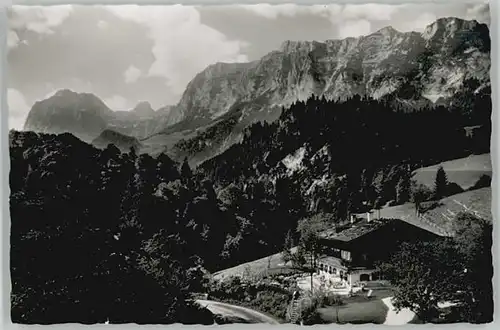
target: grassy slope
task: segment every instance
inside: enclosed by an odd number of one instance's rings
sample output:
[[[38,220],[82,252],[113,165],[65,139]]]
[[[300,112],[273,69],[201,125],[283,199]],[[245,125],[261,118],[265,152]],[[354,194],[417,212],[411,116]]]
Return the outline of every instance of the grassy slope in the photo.
[[[250,275],[255,275],[260,274],[268,269],[269,263],[268,257],[263,258],[252,261],[230,268],[217,272],[213,274],[214,279],[218,279],[227,278],[233,276],[241,276],[245,273],[246,269],[250,269]],[[281,253],[271,255],[270,269],[275,269],[280,267],[279,265],[283,263],[281,256]],[[295,248],[291,250],[294,252]]]
[[[481,175],[486,174],[491,176],[492,171],[491,158],[489,152],[488,154],[472,155],[468,157],[445,162],[416,170],[414,178],[417,182],[421,183],[431,188],[433,187],[437,169],[442,166],[446,173],[449,181],[456,183],[464,189],[467,189],[474,185]]]
[[[415,211],[414,204],[411,203],[380,209],[380,218],[397,218],[425,229],[438,234],[443,235],[451,231],[452,219],[457,213],[465,211],[472,212],[485,219],[492,221],[491,206],[491,188],[487,187],[454,195],[441,200],[438,207],[428,211],[423,215],[423,219],[416,216]],[[250,270],[250,274],[255,275],[264,272],[268,269],[268,257],[266,257],[249,262],[227,269],[215,273],[214,278],[218,279],[233,276],[242,276],[248,268]],[[278,268],[282,261],[280,252],[271,256],[270,269]],[[378,216],[377,212],[374,212],[374,217]],[[363,214],[358,215],[363,217]]]
[[[487,187],[454,195],[441,200],[438,207],[428,211],[423,215],[424,219],[418,218],[415,213],[414,204],[409,203],[402,205],[384,208],[380,210],[380,218],[398,218],[425,229],[438,234],[444,234],[451,231],[452,219],[457,213],[466,211],[471,212],[485,219],[492,221],[491,206],[491,188]],[[378,216],[377,211],[373,215]],[[436,225],[429,225],[433,223]]]

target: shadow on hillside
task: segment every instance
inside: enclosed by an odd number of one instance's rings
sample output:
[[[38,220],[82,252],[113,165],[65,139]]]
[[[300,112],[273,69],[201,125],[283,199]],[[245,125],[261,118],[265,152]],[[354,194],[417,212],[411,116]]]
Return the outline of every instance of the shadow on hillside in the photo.
[[[427,212],[443,206],[445,205],[440,201],[429,201],[427,202],[423,202],[420,206],[420,212],[421,214],[425,214]]]

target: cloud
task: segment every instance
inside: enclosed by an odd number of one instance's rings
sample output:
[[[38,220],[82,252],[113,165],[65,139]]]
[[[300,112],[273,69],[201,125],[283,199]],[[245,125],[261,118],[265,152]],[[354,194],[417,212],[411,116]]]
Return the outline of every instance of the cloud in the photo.
[[[312,6],[291,4],[285,5],[279,5],[260,4],[256,5],[247,5],[242,7],[252,12],[257,15],[270,19],[275,19],[280,16],[291,17],[298,15],[316,15],[328,19],[331,23],[337,32],[337,37],[341,38],[350,37],[357,37],[361,35],[365,35],[371,33],[372,21],[388,21],[397,13],[400,7],[396,5],[378,4],[348,5],[340,5],[336,4],[328,5],[310,5]]]
[[[147,75],[152,77],[157,76],[165,78],[168,86],[174,93],[180,95],[184,90],[188,82],[198,73],[214,62],[244,62],[248,60],[247,56],[241,51],[246,44],[239,40],[230,40],[223,34],[217,30],[201,23],[199,11],[195,8],[178,5],[168,6],[146,6],[127,5],[123,6],[106,6],[110,11],[120,18],[137,22],[147,27],[149,32],[149,37],[154,43],[152,50],[155,60],[148,70]]]
[[[136,82],[138,79],[142,74],[141,70],[132,65],[126,70],[124,74],[125,80],[126,83],[129,84]]]
[[[357,37],[371,33],[371,24],[368,20],[362,19],[358,20],[347,21],[343,22],[339,27],[338,33],[341,38],[352,37]]]
[[[256,4],[254,5],[243,5],[237,6],[260,16],[269,19],[276,19],[281,16],[284,17],[294,17],[298,15],[313,14],[325,17],[329,17],[333,15],[336,15],[341,12],[343,6],[334,4],[330,5],[307,5],[285,4],[276,5],[266,4]]]
[[[380,21],[391,20],[393,15],[399,10],[399,6],[395,5],[379,4],[364,4],[360,5],[344,5],[343,10],[339,13],[345,20],[365,19],[363,20]]]
[[[11,30],[9,32],[8,30],[7,41],[8,49],[10,49],[14,48],[18,46],[20,42],[20,40],[16,32]]]
[[[123,97],[119,95],[113,95],[112,97],[104,99],[103,101],[110,109],[122,111],[123,110],[129,110],[127,104],[127,100]]]
[[[491,19],[490,14],[490,8],[488,3],[483,3],[481,4],[477,4],[467,9],[466,14],[466,18],[470,20],[474,19],[482,23],[484,23],[489,24]]]
[[[422,31],[439,17],[447,15],[461,17],[467,19],[475,19],[481,22],[489,23],[489,4],[483,3],[466,6],[450,6],[427,4],[409,4],[395,5],[370,3],[372,4],[318,5],[274,5],[264,4],[241,6],[246,10],[250,11],[256,15],[270,19],[276,19],[280,17],[291,17],[299,15],[312,15],[328,19],[332,25],[332,37],[343,38],[369,34],[386,25],[390,25],[401,31]]]
[[[27,116],[30,110],[30,107],[27,102],[23,94],[19,90],[10,88],[7,91],[8,112],[9,124],[10,129],[22,130]]]
[[[363,20],[390,20],[394,14],[398,11],[399,6],[395,5],[380,4],[342,5],[333,4],[329,5],[307,5],[285,4],[281,5],[259,4],[254,5],[243,5],[241,7],[258,15],[270,19],[275,19],[280,16],[291,17],[298,15],[309,14],[318,15],[329,18],[333,21],[340,19],[344,21]]]
[[[428,12],[424,12],[419,15],[415,18],[411,20],[407,20],[400,22],[397,27],[399,31],[405,32],[410,31],[423,32],[427,26],[436,21],[437,19],[436,15],[432,13]]]
[[[58,26],[67,19],[73,10],[72,5],[60,5],[56,6],[13,6],[10,11],[9,26],[13,29],[26,29],[41,34],[50,34],[54,33],[53,28]]]
[[[329,19],[336,28],[338,32],[337,37],[341,38],[352,37],[357,37],[370,34],[373,30],[373,23],[377,22],[390,21],[397,14],[401,7],[397,5],[377,4],[363,4],[361,5],[346,5],[333,7],[329,8],[327,13]]]
[[[304,6],[300,6],[295,4],[282,4],[278,5],[264,4],[257,4],[253,5],[242,5],[241,7],[246,10],[250,11],[260,16],[270,19],[275,19],[279,16],[284,16],[291,17],[295,16],[299,12],[304,12]]]
[[[53,28],[58,26],[68,18],[73,9],[72,5],[49,6],[20,6],[16,5],[8,10],[9,25],[8,38],[8,49],[10,50],[17,47],[21,43],[27,44],[25,40],[21,41],[18,32],[25,30],[35,32],[42,35],[46,35],[54,33]]]
[[[99,20],[97,24],[97,27],[102,30],[104,30],[108,28],[109,27],[109,23],[103,20]]]

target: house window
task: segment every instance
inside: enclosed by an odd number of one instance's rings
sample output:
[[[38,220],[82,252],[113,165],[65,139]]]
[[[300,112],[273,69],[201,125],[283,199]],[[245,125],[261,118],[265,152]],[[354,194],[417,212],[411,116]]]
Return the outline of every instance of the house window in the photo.
[[[342,270],[340,272],[340,277],[343,277],[344,274]]]
[[[348,251],[341,251],[341,258],[345,260],[349,260],[347,261],[351,260],[351,253]]]
[[[335,275],[337,274],[337,269],[336,268],[332,268],[332,274]]]

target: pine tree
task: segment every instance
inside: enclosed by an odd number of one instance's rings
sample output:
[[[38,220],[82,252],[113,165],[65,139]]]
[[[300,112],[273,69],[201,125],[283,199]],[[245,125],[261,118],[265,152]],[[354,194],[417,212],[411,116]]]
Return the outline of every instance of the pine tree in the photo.
[[[436,174],[434,189],[434,198],[436,199],[440,199],[446,196],[446,192],[448,185],[448,181],[447,176],[442,166],[440,166]]]
[[[307,261],[311,279],[311,293],[313,290],[313,276],[315,272],[315,268],[316,260],[324,249],[320,243],[320,236],[321,232],[328,228],[329,224],[327,218],[324,214],[317,214],[309,218],[305,218],[299,221],[297,228],[297,231],[300,235],[298,250],[303,250],[309,260],[305,260]]]
[[[409,201],[410,200],[411,190],[411,173],[408,173],[404,172],[401,176],[396,187],[396,197],[398,204],[403,204]]]
[[[182,178],[189,178],[192,176],[192,172],[190,167],[188,161],[187,157],[185,157],[183,162],[181,166],[181,170],[180,170]]]

